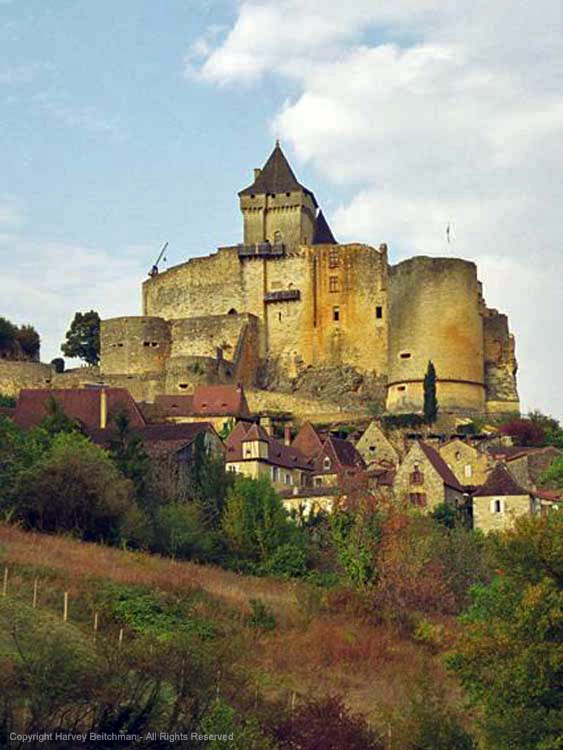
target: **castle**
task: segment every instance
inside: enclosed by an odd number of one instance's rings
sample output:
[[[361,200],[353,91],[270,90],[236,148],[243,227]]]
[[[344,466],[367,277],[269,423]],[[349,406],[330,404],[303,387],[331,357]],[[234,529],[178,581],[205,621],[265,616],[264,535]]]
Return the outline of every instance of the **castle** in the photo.
[[[376,383],[389,413],[420,411],[423,403],[423,379],[430,359],[437,371],[437,395],[441,410],[464,414],[492,414],[519,411],[514,344],[506,316],[486,306],[474,262],[459,259],[418,256],[390,266],[387,245],[341,244],[336,241],[313,193],[299,183],[278,143],[263,168],[255,170],[252,184],[238,192],[243,221],[243,243],[219,248],[211,256],[195,258],[160,273],[155,267],[143,285],[143,316],[113,318],[102,322],[100,372],[104,383],[125,386],[140,400],[153,401],[156,395],[190,393],[197,384],[240,382],[251,388],[291,392],[304,374],[314,379],[343,368],[354,371],[362,381]]]

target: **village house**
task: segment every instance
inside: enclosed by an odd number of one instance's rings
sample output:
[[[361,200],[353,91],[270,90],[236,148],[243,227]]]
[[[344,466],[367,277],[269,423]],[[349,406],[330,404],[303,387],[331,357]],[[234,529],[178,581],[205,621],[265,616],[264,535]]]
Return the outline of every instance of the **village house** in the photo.
[[[142,409],[147,421],[160,422],[188,423],[202,421],[211,423],[218,432],[233,426],[237,421],[250,419],[250,413],[243,386],[239,385],[203,385],[197,386],[192,394],[166,395],[157,395],[153,404],[142,404]]]
[[[490,456],[487,452],[479,450],[476,446],[456,437],[436,447],[440,455],[445,461],[452,471],[461,485],[478,486],[484,483],[493,464]]]
[[[22,389],[19,394],[14,415],[16,425],[26,430],[36,426],[51,413],[53,400],[66,416],[78,423],[84,430],[105,429],[117,414],[126,415],[130,428],[143,428],[146,423],[141,411],[127,389],[108,387],[92,387],[90,388],[47,389]]]
[[[523,515],[530,515],[540,512],[541,504],[534,494],[523,487],[517,482],[504,463],[498,463],[492,471],[482,486],[473,492],[472,502],[473,510],[473,527],[485,532],[506,530],[512,527],[516,518]]]
[[[461,511],[465,510],[466,498],[465,490],[450,468],[435,448],[422,441],[417,441],[411,447],[397,471],[394,482],[394,496],[396,500],[425,511],[430,511],[442,504],[446,504],[455,509]]]
[[[329,435],[323,438],[311,423],[305,421],[291,445],[302,453],[311,463],[313,475],[313,485],[317,487],[336,487],[365,479],[365,462],[353,444],[349,441],[333,437]]]
[[[287,445],[268,434],[264,428],[259,425],[239,422],[232,431],[225,441],[226,451],[226,467],[228,471],[232,471],[256,479],[264,475],[268,477],[276,488],[280,489],[308,484],[311,480],[312,470],[312,465],[302,453],[292,446]]]
[[[373,420],[356,443],[355,447],[368,467],[373,461],[381,462],[384,461],[396,465],[399,463],[399,455],[396,449],[388,439],[378,422]]]
[[[541,475],[547,470],[553,461],[563,455],[563,451],[553,446],[532,447],[510,446],[512,447],[496,448],[491,451],[492,458],[497,461],[505,461],[510,472],[517,482],[527,489],[536,491],[539,487]]]

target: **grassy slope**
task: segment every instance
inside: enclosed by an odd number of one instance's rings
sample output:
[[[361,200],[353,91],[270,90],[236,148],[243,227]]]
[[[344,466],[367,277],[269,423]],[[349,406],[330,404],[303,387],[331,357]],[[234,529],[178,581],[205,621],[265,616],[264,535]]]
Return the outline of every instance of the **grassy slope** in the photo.
[[[0,524],[0,582],[5,564],[9,570],[8,597],[26,608],[32,601],[34,578],[39,578],[38,616],[62,618],[63,591],[69,591],[69,622],[86,633],[91,627],[96,591],[109,582],[148,586],[169,596],[198,596],[200,615],[215,622],[236,641],[243,664],[251,670],[262,693],[280,696],[310,693],[341,692],[352,709],[363,711],[372,719],[398,709],[408,699],[418,679],[436,680],[446,685],[451,700],[457,702],[459,695],[442,668],[441,655],[400,636],[388,627],[367,624],[357,617],[336,612],[321,605],[319,595],[303,584],[242,576],[218,568],[168,560],[157,556],[123,551],[64,538],[24,532],[14,527]],[[264,632],[247,627],[245,619],[250,610],[249,600],[259,598],[275,613],[278,625],[274,631]],[[116,623],[101,623],[100,635],[116,635]]]

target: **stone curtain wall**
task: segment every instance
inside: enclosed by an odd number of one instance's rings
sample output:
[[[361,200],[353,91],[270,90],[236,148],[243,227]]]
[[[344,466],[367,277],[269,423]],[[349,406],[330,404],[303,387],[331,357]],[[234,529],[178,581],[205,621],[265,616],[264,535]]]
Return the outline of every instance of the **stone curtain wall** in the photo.
[[[16,362],[0,360],[0,393],[4,395],[17,397],[21,389],[26,388],[47,388],[51,387],[51,382],[55,375],[55,372],[51,365],[33,362]]]
[[[510,335],[507,316],[493,309],[486,309],[483,317],[484,336],[485,378],[486,388],[487,410],[492,413],[519,411],[519,401],[516,383],[516,376],[517,364],[515,354],[514,336]]]

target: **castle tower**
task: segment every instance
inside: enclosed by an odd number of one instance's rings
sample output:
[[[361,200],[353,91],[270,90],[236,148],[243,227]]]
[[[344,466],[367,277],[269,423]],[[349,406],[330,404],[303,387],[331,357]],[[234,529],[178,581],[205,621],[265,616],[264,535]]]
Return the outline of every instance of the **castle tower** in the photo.
[[[418,412],[423,408],[423,380],[430,359],[433,363],[437,374],[437,397],[440,410],[483,413],[485,407],[484,352],[483,326],[480,289],[475,264],[461,259],[418,256],[389,267],[389,335],[387,409],[392,412]]]
[[[292,251],[300,245],[313,245],[317,223],[317,202],[313,193],[298,182],[278,142],[262,169],[255,169],[253,184],[239,192],[240,206],[244,221],[244,245],[251,245],[269,242],[273,245],[283,245],[286,251]],[[326,230],[331,231],[323,218],[323,232],[326,237]]]

